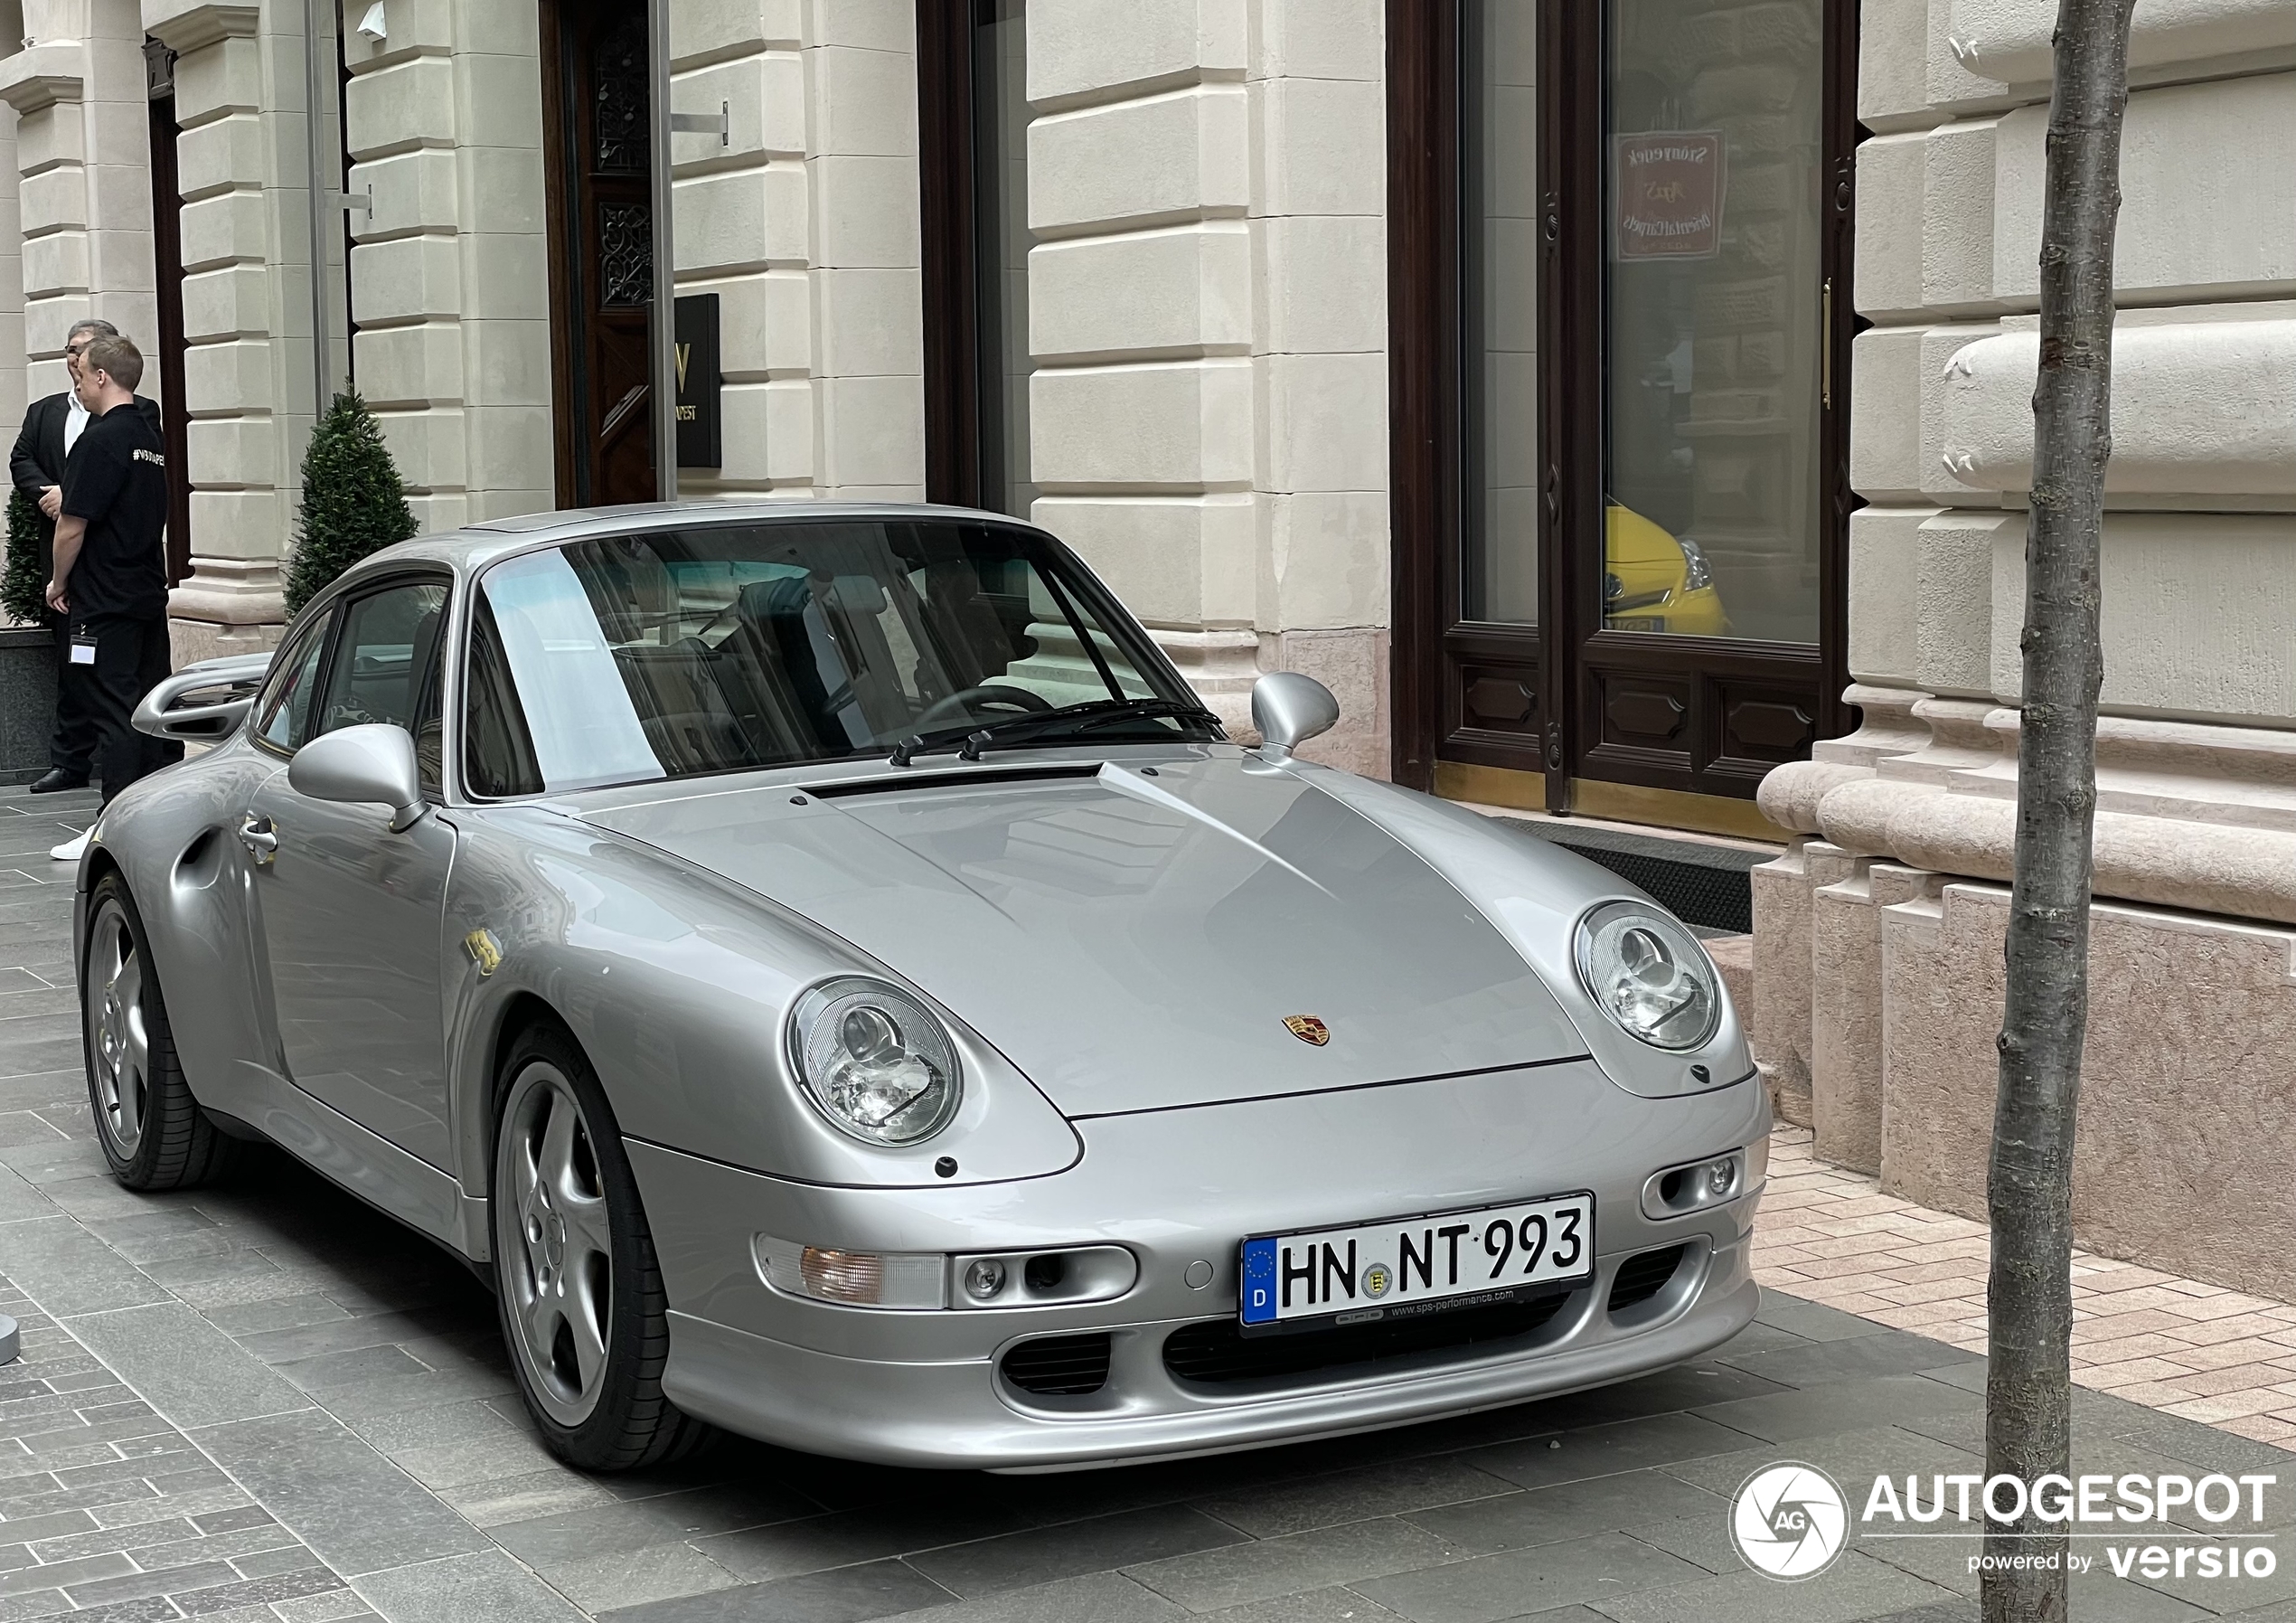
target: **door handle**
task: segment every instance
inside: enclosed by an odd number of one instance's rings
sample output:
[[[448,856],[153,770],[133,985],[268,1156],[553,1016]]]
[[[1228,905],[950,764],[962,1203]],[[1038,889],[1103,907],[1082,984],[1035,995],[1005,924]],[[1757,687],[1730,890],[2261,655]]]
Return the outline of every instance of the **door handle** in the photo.
[[[275,858],[278,846],[278,836],[270,817],[249,815],[244,817],[237,835],[259,866],[270,864]]]

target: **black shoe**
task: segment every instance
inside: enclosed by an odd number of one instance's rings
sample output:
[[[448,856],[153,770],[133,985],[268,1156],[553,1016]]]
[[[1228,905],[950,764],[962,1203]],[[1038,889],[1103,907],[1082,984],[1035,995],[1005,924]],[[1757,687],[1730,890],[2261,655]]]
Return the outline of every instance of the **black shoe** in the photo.
[[[85,775],[73,775],[60,768],[53,768],[30,785],[29,793],[42,794],[84,788],[89,786],[89,778]]]

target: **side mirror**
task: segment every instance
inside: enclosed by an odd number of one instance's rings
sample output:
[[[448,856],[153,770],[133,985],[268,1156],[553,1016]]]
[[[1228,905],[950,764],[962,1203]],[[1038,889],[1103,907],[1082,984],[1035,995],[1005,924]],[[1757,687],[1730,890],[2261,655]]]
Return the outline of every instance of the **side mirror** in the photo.
[[[387,722],[350,726],[325,734],[302,746],[288,764],[288,782],[296,791],[312,799],[351,804],[380,803],[391,808],[391,830],[397,833],[413,825],[427,808],[421,791],[414,740],[405,729]]]
[[[226,657],[196,663],[162,680],[145,694],[131,715],[131,725],[146,734],[180,741],[214,743],[230,735],[241,725],[269,666],[271,656],[266,653]]]
[[[1288,758],[1297,746],[1330,730],[1340,720],[1340,707],[1334,695],[1322,684],[1298,673],[1280,672],[1260,676],[1253,687],[1250,703],[1252,721],[1266,741],[1261,752],[1265,759],[1278,760]]]

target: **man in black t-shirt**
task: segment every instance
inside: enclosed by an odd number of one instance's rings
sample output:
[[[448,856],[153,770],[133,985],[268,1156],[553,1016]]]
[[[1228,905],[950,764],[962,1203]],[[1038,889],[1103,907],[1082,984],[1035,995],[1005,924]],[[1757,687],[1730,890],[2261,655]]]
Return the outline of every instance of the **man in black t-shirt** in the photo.
[[[136,702],[170,672],[164,532],[167,505],[167,476],[161,436],[133,401],[144,366],[139,350],[126,337],[106,335],[90,344],[81,358],[76,391],[91,415],[67,462],[53,548],[54,573],[46,593],[50,608],[69,617],[75,636],[71,658],[84,668],[84,690],[99,725],[95,763],[106,804],[138,778],[182,757],[182,745],[135,732],[130,721]],[[85,835],[51,854],[72,861],[85,849]]]

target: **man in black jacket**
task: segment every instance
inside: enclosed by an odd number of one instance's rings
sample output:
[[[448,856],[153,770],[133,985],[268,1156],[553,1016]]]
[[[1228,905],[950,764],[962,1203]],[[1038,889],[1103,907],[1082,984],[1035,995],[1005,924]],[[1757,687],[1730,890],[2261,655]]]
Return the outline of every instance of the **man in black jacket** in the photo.
[[[136,409],[133,392],[144,371],[141,353],[124,336],[100,336],[89,345],[78,365],[77,393],[92,416],[69,459],[53,542],[47,605],[71,618],[79,687],[98,733],[95,764],[107,805],[136,779],[183,757],[182,744],[144,737],[130,723],[135,706],[170,670],[164,530],[169,489],[165,458],[158,428]],[[55,860],[77,861],[87,850],[87,834],[52,850]]]
[[[76,389],[38,400],[28,408],[9,459],[12,483],[36,505],[39,512],[38,560],[44,577],[52,574],[52,542],[67,459],[89,418],[76,392],[82,355],[97,337],[117,337],[117,328],[105,320],[89,318],[75,324],[67,335],[65,360]],[[68,616],[50,610],[44,620],[54,639],[58,693],[48,771],[30,787],[35,794],[84,787],[89,781],[98,729],[82,677],[70,664],[70,623]],[[160,419],[155,402],[138,396],[133,405],[157,429]]]

